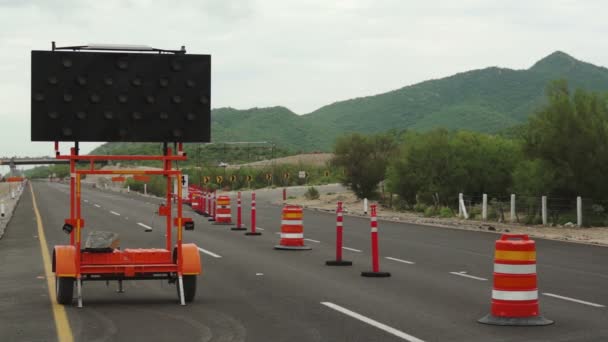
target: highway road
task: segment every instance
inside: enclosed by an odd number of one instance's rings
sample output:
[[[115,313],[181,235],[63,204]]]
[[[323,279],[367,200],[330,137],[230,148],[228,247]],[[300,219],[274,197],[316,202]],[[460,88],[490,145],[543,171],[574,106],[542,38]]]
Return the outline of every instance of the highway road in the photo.
[[[258,225],[264,235],[253,237],[208,223],[206,219],[188,209],[184,212],[195,219],[195,231],[185,233],[185,240],[201,247],[204,274],[199,277],[197,299],[186,307],[178,306],[175,286],[157,281],[135,281],[125,283],[125,293],[116,293],[116,283],[90,282],[83,285],[84,308],[60,307],[49,297],[41,244],[50,251],[53,245],[67,243],[68,237],[61,230],[62,221],[68,214],[68,187],[62,184],[37,182],[32,184],[36,205],[40,213],[40,223],[36,218],[32,193],[26,190],[0,245],[0,259],[3,268],[0,274],[0,341],[53,341],[57,340],[94,341],[476,341],[608,341],[608,248],[537,239],[541,310],[543,315],[556,321],[554,325],[542,327],[502,327],[482,325],[475,321],[489,312],[492,284],[493,244],[499,235],[482,232],[466,231],[379,221],[381,269],[393,273],[391,278],[363,278],[359,272],[370,269],[370,219],[345,216],[344,258],[354,262],[353,267],[328,267],[323,264],[335,256],[335,214],[315,211],[304,211],[304,229],[310,251],[281,251],[272,249],[278,241],[281,208],[270,203],[280,198],[279,191],[258,192]],[[120,234],[122,247],[161,247],[164,240],[163,219],[154,215],[159,200],[132,194],[122,194],[84,188],[83,215],[88,229],[109,230]],[[245,225],[249,224],[249,193],[244,193]],[[43,230],[45,239],[42,244],[39,229]],[[153,227],[151,232],[145,232],[145,226]]]

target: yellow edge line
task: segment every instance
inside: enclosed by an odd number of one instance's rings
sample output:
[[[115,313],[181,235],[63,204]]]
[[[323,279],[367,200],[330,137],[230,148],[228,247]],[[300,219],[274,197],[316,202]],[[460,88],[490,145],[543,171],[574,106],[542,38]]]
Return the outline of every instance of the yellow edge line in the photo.
[[[56,302],[55,293],[56,292],[53,271],[52,273],[51,261],[44,232],[41,216],[38,209],[32,184],[30,182],[30,188],[32,196],[32,201],[37,223],[37,227],[41,251],[49,295],[51,301],[58,340],[60,342],[72,342],[74,339],[64,306]]]

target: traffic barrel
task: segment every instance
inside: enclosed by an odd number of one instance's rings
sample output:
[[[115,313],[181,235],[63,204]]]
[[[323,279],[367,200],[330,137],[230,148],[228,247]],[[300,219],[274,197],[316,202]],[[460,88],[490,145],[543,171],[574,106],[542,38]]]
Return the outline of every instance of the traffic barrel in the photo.
[[[337,213],[336,232],[336,260],[326,261],[326,265],[331,266],[351,266],[353,262],[347,261],[342,259],[343,235],[343,211],[342,202],[338,200],[337,204],[336,215]]]
[[[235,227],[231,228],[231,230],[238,231],[246,230],[245,226],[242,223],[242,207],[241,196],[241,192],[237,192],[237,224]]]
[[[537,281],[536,264],[536,250],[535,241],[529,239],[528,235],[522,234],[503,234],[500,239],[495,242],[493,285],[491,305],[491,313],[477,321],[484,324],[518,326],[539,326],[553,324],[553,321],[540,316]]]
[[[295,250],[309,250],[312,248],[304,244],[303,223],[303,211],[301,207],[293,205],[285,205],[282,211],[282,215],[280,239],[279,245],[274,246],[275,249]]]
[[[216,209],[215,222],[212,224],[219,225],[232,225],[231,214],[231,203],[230,196],[222,195],[217,198],[216,203],[217,205]]]
[[[377,205],[372,203],[371,207],[370,227],[371,225],[371,237],[372,259],[372,271],[361,272],[361,276],[368,277],[389,277],[392,275],[388,272],[381,272],[379,265],[379,257],[378,236],[377,209]]]

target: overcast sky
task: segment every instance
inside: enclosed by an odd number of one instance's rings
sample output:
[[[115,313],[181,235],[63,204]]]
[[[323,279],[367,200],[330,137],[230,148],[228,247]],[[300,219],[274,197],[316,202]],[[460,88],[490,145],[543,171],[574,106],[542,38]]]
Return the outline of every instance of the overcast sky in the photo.
[[[158,0],[0,0],[0,155],[51,155],[52,143],[30,143],[30,49],[49,49],[53,39],[61,46],[95,43],[144,44],[154,47],[172,49],[185,45],[190,53],[208,53],[213,55],[212,106],[243,108],[283,105],[300,114],[308,113],[324,105],[341,100],[380,93],[429,79],[444,77],[458,72],[492,66],[520,69],[529,67],[537,60],[556,50],[562,50],[579,59],[600,65],[608,66],[607,25],[608,1],[512,0],[448,0],[444,1],[370,0],[337,1],[327,0]],[[96,145],[87,144],[84,153]]]

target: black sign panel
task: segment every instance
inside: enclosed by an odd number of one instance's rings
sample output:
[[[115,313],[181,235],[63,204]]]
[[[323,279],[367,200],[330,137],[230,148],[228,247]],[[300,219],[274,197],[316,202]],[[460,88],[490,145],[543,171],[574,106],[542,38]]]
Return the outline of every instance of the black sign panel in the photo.
[[[31,141],[166,142],[210,142],[210,85],[211,55],[130,53],[40,51],[32,51],[31,114]]]

